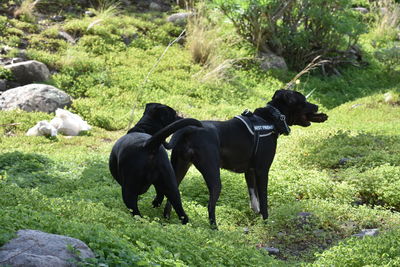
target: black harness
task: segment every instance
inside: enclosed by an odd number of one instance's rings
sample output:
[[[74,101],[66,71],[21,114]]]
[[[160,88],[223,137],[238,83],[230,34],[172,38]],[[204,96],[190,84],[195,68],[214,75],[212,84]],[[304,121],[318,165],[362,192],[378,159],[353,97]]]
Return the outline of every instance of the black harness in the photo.
[[[254,114],[248,110],[246,110],[240,115],[234,117],[239,120],[244,124],[251,135],[253,135],[253,146],[251,156],[251,162],[253,162],[259,146],[260,138],[266,137],[275,134],[279,136],[280,134],[289,135],[290,129],[287,124],[285,115],[281,114],[279,110],[271,105],[266,105],[271,114],[273,118],[274,122],[273,124],[268,123],[262,118]]]

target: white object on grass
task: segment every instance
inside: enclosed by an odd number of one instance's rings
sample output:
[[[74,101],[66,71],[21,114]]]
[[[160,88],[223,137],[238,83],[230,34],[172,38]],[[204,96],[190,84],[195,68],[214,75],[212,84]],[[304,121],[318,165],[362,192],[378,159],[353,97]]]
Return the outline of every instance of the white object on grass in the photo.
[[[56,136],[57,134],[57,129],[46,120],[42,120],[44,121],[39,121],[36,125],[29,129],[26,134],[28,136]]]
[[[87,131],[91,129],[87,122],[83,120],[80,116],[72,113],[66,110],[59,108],[55,111],[56,115],[49,123],[47,120],[39,121],[34,127],[30,128],[26,134],[28,136],[55,136],[59,133],[69,136],[76,136],[82,131]]]
[[[81,131],[87,131],[91,129],[87,122],[83,120],[80,116],[72,113],[66,110],[58,108],[55,112],[56,114],[55,118],[53,118],[50,122],[50,124],[54,126],[57,130],[60,133],[69,136],[74,136],[78,135]]]

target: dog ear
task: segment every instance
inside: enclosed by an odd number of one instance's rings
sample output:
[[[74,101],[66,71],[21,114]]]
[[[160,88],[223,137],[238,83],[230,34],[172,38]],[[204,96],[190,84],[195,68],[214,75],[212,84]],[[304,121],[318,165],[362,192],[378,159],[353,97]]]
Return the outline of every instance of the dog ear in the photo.
[[[158,103],[147,103],[145,107],[144,113],[148,113],[152,110],[157,109],[155,108],[161,104]]]
[[[162,105],[157,108],[157,114],[162,122],[169,124],[176,120],[177,115],[175,110],[172,108],[166,105]]]
[[[295,104],[296,100],[295,96],[294,95],[294,91],[281,89],[275,92],[272,98],[274,100],[282,102],[286,105],[289,106]]]

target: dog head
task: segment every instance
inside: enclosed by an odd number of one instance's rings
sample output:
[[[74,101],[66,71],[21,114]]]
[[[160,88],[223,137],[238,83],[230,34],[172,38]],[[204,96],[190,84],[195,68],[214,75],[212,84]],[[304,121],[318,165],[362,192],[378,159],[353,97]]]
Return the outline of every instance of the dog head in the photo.
[[[128,133],[135,132],[144,132],[152,135],[161,129],[170,124],[178,120],[183,119],[183,117],[179,116],[175,110],[168,106],[163,104],[157,103],[147,103],[142,118],[138,121],[136,125],[128,131]]]
[[[172,108],[166,105],[158,103],[148,103],[145,108],[143,116],[143,118],[145,118],[160,126],[162,128],[180,119],[183,119],[183,117],[179,116],[176,111]]]
[[[328,117],[325,113],[318,113],[318,106],[307,101],[306,97],[300,93],[296,91],[290,90],[283,90],[283,89],[275,92],[271,100],[268,104],[273,106],[286,116],[286,121],[289,126],[293,125],[297,125],[307,127],[311,125],[311,122],[316,122],[318,123],[326,121]]]

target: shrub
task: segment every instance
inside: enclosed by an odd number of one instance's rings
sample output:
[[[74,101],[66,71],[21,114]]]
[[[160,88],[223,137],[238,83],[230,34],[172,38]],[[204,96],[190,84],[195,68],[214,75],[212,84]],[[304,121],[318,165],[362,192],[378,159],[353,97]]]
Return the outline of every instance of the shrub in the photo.
[[[400,4],[395,2],[394,0],[384,0],[382,1],[377,1],[372,4],[372,11],[374,15],[374,20],[373,27],[371,31],[371,41],[374,46],[378,47],[385,47],[388,41],[394,41],[397,37],[398,32],[399,34],[400,16]]]
[[[400,46],[393,46],[388,48],[384,48],[377,50],[374,54],[377,60],[379,60],[383,65],[388,72],[392,72],[396,70],[400,65]]]
[[[359,36],[364,30],[363,25],[357,20],[356,13],[350,9],[351,1],[347,0],[324,1],[326,0],[304,1],[254,0],[250,1],[230,0],[216,0],[217,5],[234,24],[238,32],[244,39],[252,44],[258,52],[265,53],[271,52],[284,57],[290,67],[296,70],[301,69],[319,55],[337,60],[341,57],[345,57],[350,48],[356,44]]]

